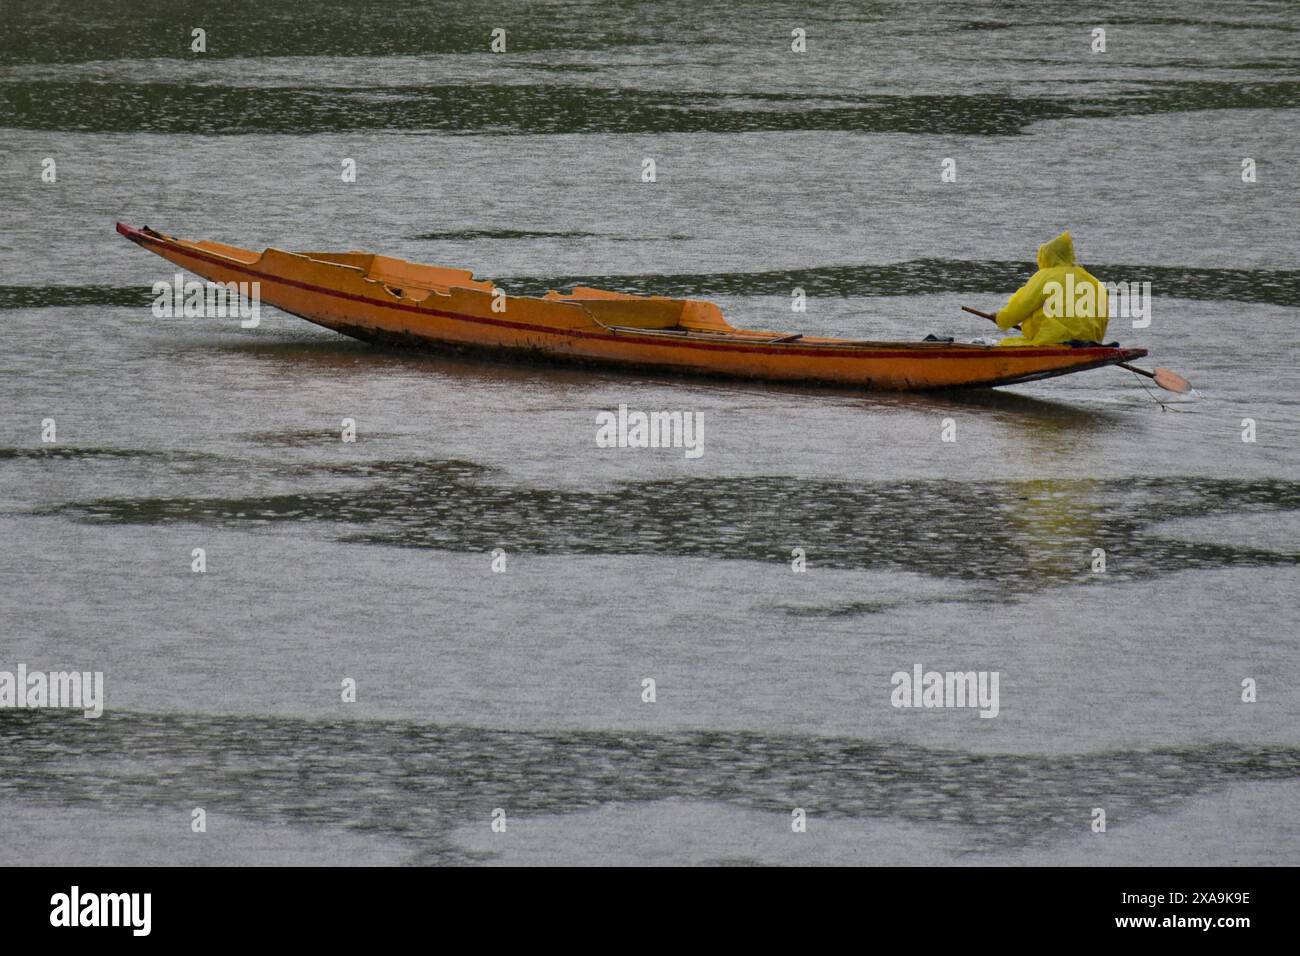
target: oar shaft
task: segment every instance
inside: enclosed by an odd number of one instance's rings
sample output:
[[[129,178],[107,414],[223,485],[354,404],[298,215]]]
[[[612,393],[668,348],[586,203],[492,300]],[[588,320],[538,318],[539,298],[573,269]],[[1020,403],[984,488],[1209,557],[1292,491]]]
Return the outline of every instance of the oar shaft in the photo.
[[[986,319],[995,323],[997,323],[996,315],[988,313],[961,305],[961,309],[969,313]],[[1016,330],[1020,330],[1020,324],[1011,327]]]
[[[1152,372],[1127,363],[1116,363],[1119,367],[1139,374],[1152,379],[1156,379],[1157,375]]]
[[[962,310],[974,315],[996,322],[995,316],[991,314],[965,306],[964,305],[960,307]]]

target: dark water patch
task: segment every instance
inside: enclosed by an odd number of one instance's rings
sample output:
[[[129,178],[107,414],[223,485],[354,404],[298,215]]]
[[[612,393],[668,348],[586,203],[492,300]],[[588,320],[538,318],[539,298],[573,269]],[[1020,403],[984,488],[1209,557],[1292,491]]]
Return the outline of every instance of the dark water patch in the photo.
[[[440,241],[511,240],[565,238],[602,238],[601,234],[581,231],[538,231],[501,228],[503,229],[472,229],[426,233],[408,237],[413,240]]]
[[[1148,69],[1191,70],[1215,70],[1249,72],[1295,72],[1300,66],[1300,57],[1289,58],[1284,56],[1280,56],[1275,59],[1208,64],[1204,61],[1187,58],[1157,61],[1153,60],[1142,65]],[[1113,80],[1095,79],[1096,83],[1113,83]],[[1041,61],[1059,65],[1061,60]],[[1081,78],[1071,82],[1082,82]],[[1016,62],[1032,62],[1026,60]]]
[[[298,447],[323,447],[334,448],[341,444],[341,428],[323,428],[321,429],[285,429],[248,433],[243,437],[249,442],[260,446],[291,448]],[[366,442],[397,438],[400,434],[389,432],[381,432],[367,430],[365,434]]]
[[[915,481],[865,483],[768,477],[657,480],[592,491],[516,487],[492,481],[495,472],[466,462],[403,461],[358,463],[346,470],[373,482],[348,489],[236,498],[114,498],[64,505],[50,511],[83,520],[124,524],[215,523],[237,527],[247,522],[309,521],[349,527],[343,541],[470,553],[501,546],[513,552],[543,555],[664,555],[785,562],[793,545],[806,547],[810,562],[829,568],[910,571],[944,579],[998,583],[1011,595],[1030,588],[1088,581],[1092,549],[1106,549],[1109,580],[1132,580],[1195,569],[1298,565],[1300,555],[1149,535],[1146,528],[1170,519],[1300,508],[1300,483],[1275,480],[1240,481],[1197,478],[1135,478],[1119,480]]]
[[[580,231],[552,231],[509,229],[496,229],[464,230],[427,233],[406,237],[411,240],[430,241],[522,240],[547,239],[595,239],[617,242],[628,242],[685,241],[693,238],[685,235],[657,236],[626,236]]]
[[[1029,28],[1051,27],[1056,29],[1072,24],[1083,29],[1084,33],[1104,21],[1105,27],[1130,26],[1190,27],[1207,30],[1274,30],[1289,33],[1300,32],[1300,25],[1260,17],[1232,19],[1191,18],[1156,15],[1124,15],[1109,9],[1101,21],[1094,18],[1069,19],[1065,18],[1037,21],[1026,19],[1017,19],[1009,21],[986,19],[947,25],[949,29],[964,31],[1019,31]],[[1261,14],[1266,13],[1267,7],[1258,9]],[[1277,8],[1279,13],[1286,11],[1284,6]]]
[[[567,275],[498,277],[511,294],[538,296],[550,289],[568,289],[578,284],[635,294],[691,297],[776,295],[787,296],[796,285],[814,296],[865,297],[961,293],[1007,295],[1026,281],[1034,268],[1029,262],[925,259],[888,264],[841,265],[749,272],[662,274]],[[1300,307],[1300,270],[1241,269],[1112,264],[1088,266],[1102,281],[1151,282],[1153,296],[1210,301],[1232,301]],[[0,286],[0,310],[51,307],[97,306],[110,307],[148,306],[154,299],[151,289],[141,286],[76,285],[56,286],[9,286]],[[434,241],[467,241],[480,238],[595,238],[595,234],[473,230],[461,232],[431,233],[411,238]],[[625,241],[678,241],[689,238],[677,235]],[[441,263],[465,267],[468,263]]]
[[[358,88],[344,87],[260,88],[206,84],[33,80],[0,83],[0,114],[8,127],[86,132],[139,132],[183,134],[312,133],[371,130],[411,130],[510,135],[531,134],[829,131],[1002,136],[1020,134],[1033,122],[1074,117],[1106,117],[1216,109],[1292,109],[1300,99],[1300,81],[1234,83],[1202,81],[1163,81],[1109,96],[1029,97],[979,93],[914,95],[818,96],[826,104],[809,108],[805,94],[690,92],[587,88],[552,85],[477,84]]]
[[[855,601],[831,607],[816,607],[798,606],[786,607],[786,613],[792,617],[854,617],[878,614],[901,606],[901,602],[863,601]]]
[[[555,62],[567,52],[670,43],[676,48],[725,45],[762,49],[773,42],[760,25],[789,15],[788,5],[733,8],[675,2],[582,4],[509,2],[480,5],[444,0],[374,4],[353,0],[326,0],[308,5],[281,5],[242,0],[214,4],[205,0],[62,0],[56,5],[16,4],[6,11],[6,29],[0,33],[0,63],[51,63],[138,58],[211,59],[310,56],[410,56],[487,53],[493,28],[507,30],[509,57],[524,56],[528,68],[592,70],[592,66]],[[907,16],[908,6],[842,3],[824,8],[802,21],[832,29],[863,37],[903,31],[940,39],[954,32],[1013,31],[1076,26],[1084,32],[1103,20],[1108,27],[1189,28],[1210,32],[1249,30],[1294,34],[1298,28],[1287,4],[1242,6],[1239,16],[1194,17],[1110,9],[1101,20],[1076,15],[1037,20],[1031,9],[1010,20],[1000,13],[988,18],[981,4],[944,4],[941,17]],[[207,52],[191,53],[191,28],[197,24],[207,30]],[[777,48],[789,40],[776,30]]]
[[[105,307],[131,307],[151,304],[155,297],[151,288],[142,285],[126,286],[115,286],[103,284],[86,284],[82,285],[0,285],[0,310],[58,307],[98,306]]]
[[[510,53],[606,49],[652,42],[650,37],[635,28],[636,16],[583,15],[584,9],[567,5],[495,4],[477,9],[455,2],[366,3],[355,0],[322,0],[309,4],[277,5],[248,0],[226,0],[218,5],[205,0],[61,0],[57,5],[18,4],[6,12],[5,30],[0,31],[0,63],[52,63],[118,59],[175,58],[179,60],[306,56],[405,56],[488,53],[493,28],[505,28]],[[191,31],[196,25],[206,29],[206,53],[191,53]]]
[[[249,457],[233,457],[228,454],[185,450],[161,451],[58,444],[0,447],[0,464],[35,466],[24,472],[28,494],[40,500],[49,490],[42,476],[54,473],[47,469],[62,469],[59,475],[86,481],[88,487],[126,487],[138,492],[142,488],[193,488],[196,481],[215,488],[248,482],[313,482],[319,487],[333,487],[341,481],[377,479],[383,472],[377,472],[363,461],[342,461],[323,470],[319,464],[282,459],[272,461]],[[340,444],[340,433],[324,431],[298,434],[291,432],[283,443],[275,440],[274,433],[268,433],[262,445],[287,447],[321,445],[333,448]],[[51,505],[39,505],[23,514],[50,515]],[[11,494],[18,493],[17,477],[11,480]],[[154,499],[141,496],[141,503]]]
[[[592,74],[610,71],[610,67],[598,64],[587,64],[565,61],[527,60],[529,61],[514,61],[512,65],[532,70],[565,74]]]
[[[1168,26],[1181,28],[1192,27],[1208,31],[1221,30],[1277,31],[1287,33],[1300,33],[1300,24],[1266,17],[1268,6],[1262,5],[1256,8],[1262,16],[1255,18],[1239,17],[1235,19],[1229,18],[1200,17],[1194,18],[1143,14],[1139,15],[1107,15],[1106,23],[1121,26]],[[1280,14],[1292,13],[1295,6],[1282,3],[1273,7]],[[1090,27],[1092,21],[1086,21]]]
[[[840,603],[828,602],[817,606],[801,605],[782,605],[781,609],[788,617],[826,619],[865,617],[907,607],[927,606],[934,607],[959,603],[967,610],[971,604],[1005,604],[1005,596],[998,594],[962,593],[959,597],[945,596],[928,598],[922,597],[913,598],[906,601],[848,601]]]
[[[538,295],[549,289],[566,289],[576,285],[590,285],[628,293],[696,297],[715,295],[788,295],[796,285],[817,296],[900,296],[960,292],[1008,295],[1027,280],[1035,268],[1028,262],[925,259],[882,265],[841,265],[757,272],[639,275],[513,277],[502,281],[512,293]],[[1102,281],[1151,282],[1153,295],[1200,300],[1228,300],[1300,307],[1300,270],[1237,269],[1111,264],[1088,266]]]
[[[1189,799],[1238,783],[1300,779],[1300,749],[1226,744],[1075,755],[987,755],[853,739],[722,731],[664,733],[503,731],[410,722],[108,713],[96,721],[51,711],[0,711],[0,799],[131,814],[147,809],[176,814],[198,804],[213,812],[268,824],[372,832],[409,842],[416,862],[453,863],[469,860],[450,843],[451,832],[495,806],[509,806],[514,816],[566,814],[614,805],[671,799],[722,803],[741,809],[787,814],[793,805],[823,819],[892,821],[963,827],[964,850],[977,852],[1040,846],[1077,834],[1094,806],[1105,805],[1109,825],[1180,809]]]
[[[137,449],[79,446],[57,443],[28,446],[0,447],[0,461],[79,461],[84,462],[107,461],[134,461],[151,462],[167,465],[194,464],[208,464],[227,460],[220,455],[188,451],[158,451]]]
[[[1257,81],[1233,82],[1201,81],[1164,81],[1145,84],[1139,89],[1109,97],[1078,101],[1078,116],[1129,116],[1209,110],[1262,109],[1293,110],[1300,101],[1300,81],[1288,79],[1274,82]]]
[[[802,130],[1012,135],[1034,122],[1073,115],[1076,111],[1063,101],[986,94],[858,97],[842,106],[805,109],[806,95],[746,93],[745,100],[770,103],[768,110],[734,106],[735,94],[486,84],[447,86],[364,88],[324,87],[296,88],[76,81],[0,82],[0,113],[7,127],[85,132],[140,132],[209,135],[260,133],[302,134],[368,130],[410,130],[509,135],[532,134],[742,132]]]

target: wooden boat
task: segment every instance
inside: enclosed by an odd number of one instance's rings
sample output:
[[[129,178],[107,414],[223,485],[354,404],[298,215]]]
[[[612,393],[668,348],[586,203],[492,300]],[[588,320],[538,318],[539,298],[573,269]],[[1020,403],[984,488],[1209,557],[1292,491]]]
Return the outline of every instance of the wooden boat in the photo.
[[[260,301],[338,332],[366,341],[441,350],[476,351],[514,360],[564,362],[689,374],[892,390],[990,387],[1042,379],[1132,360],[1147,354],[1144,349],[1104,347],[1003,347],[948,343],[861,341],[734,328],[715,304],[701,300],[631,295],[585,287],[533,297],[512,296],[465,270],[417,264],[372,253],[287,252],[270,247],[261,253],[212,241],[193,242],[119,223],[116,231],[135,243],[214,283],[259,282]]]

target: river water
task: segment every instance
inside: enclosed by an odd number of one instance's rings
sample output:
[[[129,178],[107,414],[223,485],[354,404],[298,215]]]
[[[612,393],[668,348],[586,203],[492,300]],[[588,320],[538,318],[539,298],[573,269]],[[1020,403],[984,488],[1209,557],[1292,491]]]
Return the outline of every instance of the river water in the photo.
[[[887,863],[1300,864],[1300,483],[1298,477],[1300,10],[1288,3],[1210,6],[1127,2],[1043,10],[1036,4],[754,4],[726,13],[689,3],[206,5],[82,2],[9,8],[0,42],[0,335],[0,670],[103,671],[106,713],[95,721],[64,710],[0,710],[0,863]],[[993,309],[1029,273],[1037,244],[1070,227],[1083,262],[1104,280],[1152,282],[1151,326],[1113,319],[1109,334],[1192,379],[1194,397],[1170,396],[1115,368],[977,394],[899,396],[525,367],[374,349],[267,308],[253,330],[232,319],[155,319],[149,287],[176,270],[114,234],[115,220],[256,248],[365,250],[468,268],[523,293],[583,280],[630,291],[709,297],[739,326],[890,339],[986,334],[958,305]],[[998,672],[999,712],[893,707],[891,674],[924,670]],[[699,415],[705,450],[598,448],[596,415],[622,406]],[[190,53],[191,28],[206,29],[207,53]],[[492,28],[506,29],[506,53],[488,52]],[[790,52],[792,29],[807,30],[807,53]],[[791,312],[793,287],[807,290],[807,312]]]

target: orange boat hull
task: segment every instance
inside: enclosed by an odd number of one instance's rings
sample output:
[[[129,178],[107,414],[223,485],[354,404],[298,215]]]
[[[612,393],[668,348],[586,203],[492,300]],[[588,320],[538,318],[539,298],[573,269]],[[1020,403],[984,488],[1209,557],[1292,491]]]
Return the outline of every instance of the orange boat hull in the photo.
[[[261,253],[213,242],[191,242],[118,223],[119,234],[211,282],[258,282],[261,302],[343,334],[368,341],[432,349],[485,351],[514,360],[539,360],[762,380],[896,390],[988,387],[1035,380],[1128,361],[1146,355],[1146,350],[1100,347],[1006,347],[937,343],[864,342],[737,329],[727,324],[711,302],[632,296],[587,289],[535,298],[512,296],[462,270],[419,265],[366,253],[290,253],[271,248]]]

